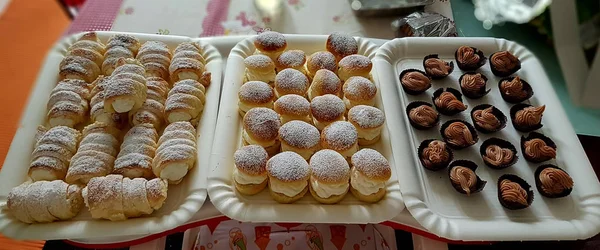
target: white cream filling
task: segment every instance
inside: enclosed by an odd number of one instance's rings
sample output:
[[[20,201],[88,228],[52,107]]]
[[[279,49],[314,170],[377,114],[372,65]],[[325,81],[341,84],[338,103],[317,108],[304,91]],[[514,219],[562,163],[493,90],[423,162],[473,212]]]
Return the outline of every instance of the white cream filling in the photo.
[[[135,101],[131,98],[117,98],[112,104],[113,109],[118,113],[123,113],[127,112],[131,110],[135,104]]]
[[[246,112],[251,109],[257,107],[263,107],[273,109],[273,101],[269,101],[269,102],[262,104],[255,104],[249,105],[242,102],[238,102],[238,106],[241,111]]]
[[[345,81],[349,78],[355,76],[359,76],[364,77],[368,79],[370,78],[370,72],[365,74],[353,74],[347,71],[342,69],[343,70],[339,70],[338,73],[339,78],[343,81]]]
[[[312,155],[316,152],[316,148],[315,150],[305,149],[296,149],[283,143],[281,145],[281,150],[282,152],[287,151],[292,151],[299,154],[301,156],[306,160],[309,160]]]
[[[368,195],[378,192],[381,188],[385,188],[385,182],[376,181],[374,180],[370,180],[365,176],[358,171],[353,168],[351,172],[351,178],[350,182],[353,188],[360,192],[361,194]]]
[[[382,126],[379,127],[371,129],[364,129],[357,127],[358,137],[362,139],[368,140],[372,140],[381,134]]]
[[[234,168],[233,177],[236,182],[243,185],[256,184],[260,184],[264,182],[267,178],[267,176],[266,175],[262,176],[252,176],[239,171],[238,170],[237,168]]]
[[[345,102],[346,107],[348,110],[355,106],[360,105],[374,106],[375,104],[375,98],[371,98],[373,99],[366,101],[368,102],[358,102],[350,100],[344,96],[343,99],[344,104]]]
[[[289,197],[292,197],[297,195],[305,189],[308,184],[308,182],[304,181],[300,182],[288,183],[279,182],[281,181],[271,179],[270,182],[270,189],[275,192],[278,193],[283,194]]]
[[[317,119],[313,117],[313,122],[318,129],[319,131],[323,130],[326,126],[336,121],[345,121],[345,117],[343,116],[341,116],[336,120],[328,122],[321,122],[317,120]]]
[[[59,117],[55,118],[53,118],[49,119],[49,124],[50,122],[51,127],[60,126],[62,125],[63,126],[73,127],[74,125],[74,121],[71,119],[70,119]]]
[[[182,72],[178,73],[179,80],[192,79],[197,81],[199,78],[199,77],[196,73],[187,71],[189,72]]]
[[[186,121],[188,121],[192,119],[192,118],[188,113],[184,112],[173,112],[169,114],[168,118],[169,122]]]
[[[273,82],[274,82],[276,75],[275,71],[274,69],[269,71],[270,72],[259,72],[246,69],[246,76],[249,82],[250,81],[261,81],[266,83]]]
[[[348,182],[337,184],[327,184],[321,183],[317,180],[311,176],[310,181],[311,186],[314,191],[316,192],[319,197],[324,198],[328,198],[335,195],[341,195],[347,192],[349,186]]]
[[[58,178],[56,176],[49,171],[42,169],[34,169],[33,171],[32,169],[30,176],[33,181],[44,181],[42,180],[50,181],[55,180]]]
[[[177,181],[181,179],[187,174],[188,170],[188,165],[180,163],[172,163],[174,164],[169,164],[161,171],[160,176],[162,179],[166,179],[169,181]]]
[[[281,115],[281,125],[285,124],[286,123],[294,120],[298,120],[308,122],[306,123],[311,123],[311,120],[309,116],[299,117],[297,117],[289,115]]]
[[[258,145],[264,147],[264,148],[272,146],[276,144],[276,140],[274,140],[266,142],[260,142],[255,140],[251,138],[245,130],[244,130],[242,134],[243,139],[249,144],[252,145]]]

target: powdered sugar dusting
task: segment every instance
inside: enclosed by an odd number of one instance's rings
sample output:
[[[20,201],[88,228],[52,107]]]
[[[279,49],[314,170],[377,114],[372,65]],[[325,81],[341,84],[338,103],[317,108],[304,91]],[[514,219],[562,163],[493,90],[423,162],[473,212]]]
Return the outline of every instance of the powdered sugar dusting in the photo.
[[[347,34],[338,32],[334,32],[329,35],[327,42],[327,47],[330,52],[335,53],[340,55],[339,59],[349,55],[358,53],[358,44],[356,40],[351,36]]]
[[[331,53],[326,51],[320,51],[313,53],[309,58],[307,64],[308,68],[311,72],[315,72],[320,69],[327,69],[331,71],[336,71],[337,69],[337,64],[335,56]]]
[[[388,161],[382,154],[375,150],[367,148],[363,148],[352,156],[351,159],[352,166],[356,168],[359,172],[363,174],[369,178],[380,178],[383,176],[389,176],[391,172],[390,166]]]
[[[246,57],[244,60],[246,67],[255,68],[265,68],[269,67],[274,69],[275,67],[274,62],[268,56],[262,55],[253,55]]]
[[[363,55],[350,55],[343,58],[343,59],[339,61],[339,66],[345,68],[356,69],[361,68],[371,68],[372,64],[371,60],[367,57]]]
[[[279,132],[279,136],[281,140],[285,142],[291,146],[303,149],[307,149],[311,148],[315,146],[319,143],[320,138],[320,134],[317,128],[307,122],[295,120],[286,123],[280,127]]]
[[[375,128],[381,126],[385,120],[385,116],[383,112],[377,108],[371,106],[363,105],[357,105],[349,110],[348,115],[348,120],[362,128],[368,129],[369,128]]]
[[[340,92],[342,86],[340,78],[333,72],[329,70],[325,69],[319,69],[315,74],[313,78],[312,88],[319,88],[318,93],[336,94]]]
[[[282,96],[276,101],[274,105],[277,112],[281,114],[290,114],[298,116],[305,116],[310,114],[310,104],[303,96],[292,94]]]
[[[289,68],[281,71],[276,75],[275,82],[275,87],[278,92],[299,94],[300,95],[304,95],[308,89],[309,85],[308,79],[303,73],[299,71],[294,69]]]
[[[344,96],[351,100],[369,100],[375,97],[377,91],[377,87],[368,79],[364,77],[358,76],[355,76],[348,78],[343,87]]]
[[[329,148],[337,150],[345,150],[351,148],[356,142],[357,144],[358,134],[356,129],[351,123],[344,121],[338,121],[332,123],[323,129],[322,134],[323,139],[329,146]]]
[[[240,100],[246,102],[250,102],[254,104],[258,104],[267,103],[274,98],[274,93],[272,88],[266,83],[259,81],[249,81],[240,87],[238,94]]]
[[[237,150],[234,154],[235,166],[240,169],[242,169],[249,174],[256,175],[263,174],[266,170],[266,165],[268,158],[268,154],[264,148],[260,146],[256,145],[249,145],[241,148]]]
[[[303,66],[306,61],[306,57],[304,51],[300,50],[290,50],[283,52],[277,59],[277,63],[281,66],[287,68],[296,68],[302,66]]]
[[[285,151],[287,152],[282,152],[274,156],[268,160],[266,169],[270,175],[279,180],[289,182],[302,180],[308,176],[310,172],[309,166],[305,159],[297,153],[289,151]]]
[[[320,96],[313,98],[310,105],[312,114],[317,120],[326,122],[335,120],[339,118],[345,112],[346,108],[344,102],[340,98],[336,96],[331,94]]]
[[[270,109],[266,108],[251,108],[246,114],[243,119],[244,127],[248,133],[257,138],[263,140],[272,140],[278,137],[278,131],[280,127],[280,122],[279,115],[274,111]]]
[[[327,182],[336,182],[345,180],[347,181],[350,176],[349,169],[349,165],[346,159],[339,153],[333,150],[328,149],[324,149],[317,152],[311,157],[310,161],[310,165],[312,172],[313,176],[320,180]]]
[[[279,49],[287,45],[287,41],[283,35],[277,32],[271,31],[267,31],[259,34],[256,38],[255,43],[257,43],[261,45],[263,50],[268,51],[274,51]]]

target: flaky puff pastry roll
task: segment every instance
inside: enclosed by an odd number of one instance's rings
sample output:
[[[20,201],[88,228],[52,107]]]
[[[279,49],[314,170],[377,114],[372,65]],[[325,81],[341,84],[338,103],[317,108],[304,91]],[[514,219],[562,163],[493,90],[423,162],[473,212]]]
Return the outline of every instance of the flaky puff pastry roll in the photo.
[[[205,71],[205,60],[202,55],[202,49],[198,43],[188,42],[183,42],[177,46],[174,52],[169,69],[170,77],[173,83],[186,79],[191,79],[199,81]]]
[[[129,120],[132,125],[136,125],[144,123],[151,123],[156,129],[160,129],[165,119],[164,117],[165,103],[169,90],[169,85],[166,81],[159,77],[148,77],[146,82],[147,88],[147,96],[145,101],[142,106],[138,109],[133,110],[129,112]]]
[[[140,108],[146,99],[147,94],[147,90],[145,74],[145,69],[137,60],[120,58],[117,63],[118,67],[114,71],[109,80],[105,88],[104,97],[104,110],[109,113],[125,113],[131,110]]]
[[[90,85],[83,80],[71,79],[66,79],[59,82],[52,91],[47,106],[48,111],[47,116],[48,121],[51,127],[58,126],[65,126],[72,127],[84,121],[89,109],[90,89]]]
[[[119,149],[119,130],[112,125],[99,122],[96,122],[85,127],[83,131],[83,138],[79,145],[77,152],[72,158],[65,178],[66,182],[76,184],[76,183],[87,184],[92,177],[105,176],[113,171],[114,162]]]
[[[113,173],[122,175],[127,177],[134,178],[139,177],[150,178],[154,177],[152,170],[152,159],[154,158],[157,145],[158,133],[152,124],[144,123],[132,127],[126,134],[121,145],[120,151],[115,161]]]
[[[70,185],[61,180],[48,181],[27,182],[15,187],[9,192],[7,200],[7,207],[9,212],[17,219],[25,223],[37,223],[50,222],[58,220],[67,220],[76,216],[84,205],[83,199],[81,193],[81,187],[77,185]]]
[[[156,155],[153,160],[153,171],[156,176],[166,180],[171,184],[178,184],[194,165],[196,158],[196,130],[190,122],[184,121],[172,123],[166,127],[158,142],[158,147],[156,151]]]
[[[205,95],[205,87],[196,80],[186,79],[175,83],[168,95],[165,105],[165,114],[167,122],[171,123],[179,121],[189,121],[195,125],[200,118],[200,115],[203,109],[206,98]]]
[[[140,47],[140,41],[135,37],[130,35],[124,34],[117,34],[111,37],[110,37],[106,45],[106,51],[104,55],[104,61],[101,68],[104,75],[111,75],[117,66],[116,64],[120,58],[135,58]]]
[[[110,113],[105,111],[104,106],[104,97],[105,89],[109,81],[110,77],[100,75],[91,85],[91,93],[90,106],[90,117],[93,122],[101,122],[107,124],[113,125],[119,128],[125,127],[127,120],[127,113]]]
[[[46,131],[43,135],[39,136],[39,139],[32,154],[32,159],[28,173],[29,177],[34,181],[49,180],[55,180],[64,179],[71,159],[75,153],[81,137],[81,133],[75,129],[64,126],[57,126]]]
[[[169,68],[171,61],[172,56],[169,47],[165,43],[158,41],[146,41],[140,48],[136,57],[142,64],[146,70],[146,76],[151,77],[159,77],[166,80],[169,80]]]
[[[107,219],[113,221],[124,220],[128,218],[140,216],[146,214],[150,214],[161,207],[166,199],[168,186],[167,182],[158,178],[148,180],[141,178],[130,179],[121,175],[112,174],[104,177],[95,177],[91,179],[86,187],[82,191],[82,195],[85,203],[93,218],[100,219]]]
[[[68,48],[66,55],[59,66],[59,73],[60,79],[79,79],[88,82],[92,82],[101,72],[101,67],[104,60],[105,46],[98,38],[95,32],[87,32]]]

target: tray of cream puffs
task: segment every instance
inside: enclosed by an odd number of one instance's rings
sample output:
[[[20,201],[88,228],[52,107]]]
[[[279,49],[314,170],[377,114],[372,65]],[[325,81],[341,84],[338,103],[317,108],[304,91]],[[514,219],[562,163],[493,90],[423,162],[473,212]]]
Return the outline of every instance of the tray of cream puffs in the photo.
[[[386,117],[397,128],[391,131],[396,156],[403,160],[400,181],[407,209],[428,231],[445,238],[459,240],[571,240],[588,238],[600,232],[600,186],[592,168],[538,59],[524,47],[511,41],[489,38],[459,39],[397,39],[384,44],[378,52],[375,60],[385,97],[395,101],[396,111]]]
[[[381,96],[380,86],[372,80],[375,73],[371,60],[375,54],[376,46],[364,38],[357,38],[341,33],[326,35],[288,35],[267,31],[241,41],[232,50],[228,60],[219,118],[215,137],[221,139],[215,146],[210,164],[213,169],[208,179],[211,202],[226,216],[240,221],[328,223],[376,223],[393,218],[404,208],[399,186],[395,161],[392,154],[386,115],[387,107]]]
[[[185,223],[200,209],[207,196],[205,170],[211,150],[219,103],[221,79],[221,56],[215,48],[202,40],[185,37],[111,32],[89,32],[68,37],[59,42],[50,52],[38,78],[0,174],[0,231],[11,238],[52,239],[103,237],[130,235],[143,235],[161,232]]]

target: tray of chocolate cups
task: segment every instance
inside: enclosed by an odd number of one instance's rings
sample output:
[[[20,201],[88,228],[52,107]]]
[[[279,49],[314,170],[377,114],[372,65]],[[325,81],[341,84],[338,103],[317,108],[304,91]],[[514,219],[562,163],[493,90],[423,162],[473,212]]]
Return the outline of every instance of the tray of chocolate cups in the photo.
[[[394,155],[398,161],[399,179],[405,204],[413,216],[429,231],[442,237],[457,240],[567,240],[588,238],[600,232],[600,185],[569,121],[538,59],[523,46],[507,40],[488,38],[406,38],[389,41],[379,49],[374,60],[384,101],[397,109],[386,112]]]
[[[341,33],[326,35],[286,35],[275,32],[264,32],[239,42],[232,50],[228,59],[214,149],[210,167],[213,169],[208,178],[211,201],[219,211],[231,218],[242,221],[323,223],[377,223],[391,219],[404,209],[398,178],[397,167],[392,152],[386,116],[386,105],[381,97],[380,85],[372,81],[376,71],[371,60],[375,55],[376,46],[364,38],[357,38]]]

